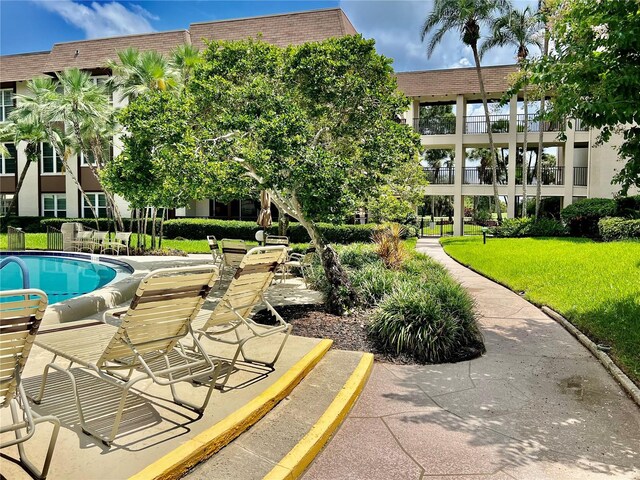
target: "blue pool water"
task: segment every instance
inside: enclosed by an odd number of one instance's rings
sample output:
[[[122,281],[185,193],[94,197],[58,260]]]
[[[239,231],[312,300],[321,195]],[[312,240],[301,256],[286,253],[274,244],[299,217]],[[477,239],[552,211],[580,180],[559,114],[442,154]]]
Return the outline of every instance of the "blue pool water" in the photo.
[[[105,285],[114,279],[117,273],[115,269],[100,263],[71,258],[40,255],[15,255],[25,262],[29,270],[30,288],[38,288],[47,293],[50,305],[71,298],[91,292]],[[22,288],[22,272],[16,263],[12,262],[0,269],[0,290],[8,290]]]

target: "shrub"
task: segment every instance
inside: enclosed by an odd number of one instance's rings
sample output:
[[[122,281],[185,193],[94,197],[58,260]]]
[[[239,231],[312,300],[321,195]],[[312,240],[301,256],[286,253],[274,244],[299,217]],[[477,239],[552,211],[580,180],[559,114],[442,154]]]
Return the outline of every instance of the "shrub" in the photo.
[[[572,236],[581,236],[596,237],[599,235],[598,226],[598,222],[601,218],[615,215],[616,203],[614,199],[595,198],[579,200],[568,206],[561,211],[561,217],[563,221],[568,228],[569,232]]]
[[[541,218],[536,221],[532,218],[514,218],[510,219],[505,219],[501,225],[490,230],[494,236],[501,237],[546,237],[563,236],[567,234],[567,229],[562,223],[550,218]]]
[[[47,230],[40,225],[40,223],[43,217],[29,216],[0,216],[0,230],[2,233],[6,233],[7,227],[10,226],[16,228],[20,228],[26,232],[31,233],[41,233]]]
[[[398,283],[392,292],[381,301],[369,327],[369,333],[383,351],[397,355],[407,355],[419,362],[428,363],[438,363],[466,359],[480,355],[485,350],[479,330],[475,322],[472,299],[462,287],[447,276],[436,282],[427,282],[406,280]]]
[[[361,268],[351,272],[350,277],[353,286],[357,291],[360,303],[364,306],[375,306],[393,290],[398,280],[397,273],[387,268],[379,260],[374,263],[367,264]]]
[[[394,269],[399,269],[403,261],[405,255],[400,243],[404,228],[400,224],[394,223],[376,230],[373,235],[373,241],[375,245],[375,251],[387,268]]]
[[[71,222],[80,223],[89,228],[96,229],[96,218],[44,218],[40,221],[41,231],[46,232],[46,227],[49,226],[58,229],[60,229],[63,223]],[[98,218],[98,230],[103,231],[114,230],[114,224],[113,220],[106,218]],[[124,223],[128,226],[128,221]]]
[[[166,238],[173,238],[179,236],[189,239],[204,239],[208,235],[215,235],[218,239],[227,238],[250,240],[255,240],[255,234],[260,228],[255,222],[247,221],[204,219],[188,218],[190,219],[176,219],[165,221],[164,230]],[[369,242],[376,225],[372,224],[356,225],[336,225],[321,223],[317,225],[329,243],[337,243]],[[290,223],[287,230],[291,243],[308,243],[310,239],[304,227],[297,223]],[[267,232],[277,236],[277,225],[273,225]]]
[[[354,269],[359,269],[372,263],[379,263],[379,256],[375,253],[373,245],[369,243],[354,243],[349,245],[339,246],[337,249],[341,264],[346,267]]]
[[[617,217],[602,218],[598,223],[599,232],[601,237],[606,241],[630,239],[640,239],[640,219],[628,219]]]
[[[615,217],[623,217],[633,219],[640,219],[640,194],[635,196],[625,197],[619,197],[615,199],[616,206],[615,213]]]

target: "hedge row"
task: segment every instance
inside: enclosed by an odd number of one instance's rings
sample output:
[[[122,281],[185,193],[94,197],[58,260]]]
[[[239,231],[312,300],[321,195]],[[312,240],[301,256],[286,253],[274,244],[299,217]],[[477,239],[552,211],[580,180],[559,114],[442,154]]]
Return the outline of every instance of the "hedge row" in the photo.
[[[548,237],[565,236],[567,233],[567,228],[560,222],[556,220],[545,218],[541,218],[537,220],[530,218],[514,218],[510,219],[505,219],[501,225],[492,229],[492,234],[497,237]]]
[[[204,239],[208,235],[215,235],[218,239],[227,238],[250,240],[255,240],[255,233],[261,229],[255,222],[205,219],[175,219],[166,221],[164,227],[165,237],[170,238],[181,237],[187,239]],[[371,235],[376,226],[375,224],[354,225],[338,225],[319,223],[318,227],[328,242],[339,243],[370,242]],[[290,223],[288,228],[287,235],[292,243],[305,243],[311,241],[303,226],[297,223]],[[277,224],[268,229],[268,234],[278,235]]]
[[[632,239],[640,239],[640,219],[628,219],[617,217],[602,218],[598,223],[599,232],[601,237],[606,241]]]
[[[640,219],[640,195],[626,197],[620,197],[615,199],[597,198],[583,199],[568,206],[561,211],[561,218],[565,224],[569,229],[569,233],[573,236],[579,236],[596,237],[600,236],[599,226],[599,222],[602,218],[609,217],[622,217],[628,219]]]

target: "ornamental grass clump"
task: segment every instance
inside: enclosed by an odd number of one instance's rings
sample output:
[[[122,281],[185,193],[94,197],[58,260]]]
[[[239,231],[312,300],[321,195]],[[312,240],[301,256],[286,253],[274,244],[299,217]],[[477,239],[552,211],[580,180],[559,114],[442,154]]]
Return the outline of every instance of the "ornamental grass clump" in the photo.
[[[372,237],[375,247],[375,251],[387,268],[395,270],[399,269],[402,264],[405,257],[405,252],[401,245],[401,241],[404,234],[404,228],[399,224],[393,223],[378,229],[373,233]]]
[[[374,339],[381,350],[389,354],[407,356],[421,363],[438,363],[464,360],[481,355],[485,351],[481,335],[475,321],[473,310],[473,301],[462,287],[449,278],[442,278],[436,282],[426,283],[419,280],[400,282],[395,288],[380,304],[373,316],[369,329],[370,336]]]

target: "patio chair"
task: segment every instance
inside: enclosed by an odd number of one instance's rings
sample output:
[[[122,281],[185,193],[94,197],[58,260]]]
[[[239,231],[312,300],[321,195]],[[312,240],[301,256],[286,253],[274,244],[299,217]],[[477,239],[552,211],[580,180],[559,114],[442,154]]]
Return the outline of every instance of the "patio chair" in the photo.
[[[192,331],[191,322],[200,310],[218,275],[218,268],[198,266],[155,270],[142,279],[128,309],[124,310],[113,309],[105,312],[105,320],[108,315],[122,319],[119,327],[105,324],[58,330],[41,334],[36,344],[54,354],[54,358],[45,368],[40,390],[35,402],[39,403],[43,398],[49,368],[65,373],[70,379],[75,397],[78,414],[83,432],[98,438],[108,447],[116,436],[122,417],[128,391],[139,381],[149,379],[159,385],[170,386],[174,402],[201,414],[207,406],[219,371],[220,363],[212,361],[205,353]],[[72,368],[76,363],[81,369],[92,372],[104,381],[123,389],[110,434],[106,436],[90,428],[85,421],[81,401]],[[203,403],[196,405],[178,397],[174,385],[181,381],[189,381],[204,375],[210,375],[213,379]],[[188,336],[193,340],[192,352],[186,352],[178,341]],[[56,363],[57,356],[67,360],[71,363],[66,368]],[[179,364],[172,366],[169,354],[179,357]]]
[[[250,250],[243,259],[224,295],[209,316],[199,317],[194,321],[194,329],[198,339],[206,338],[213,341],[237,346],[236,350],[223,381],[216,386],[221,389],[225,386],[241,352],[245,361],[272,367],[279,357],[290,333],[291,328],[265,298],[264,293],[271,284],[276,270],[286,260],[286,251],[284,247],[273,246],[271,247],[257,247]],[[277,352],[272,360],[264,361],[251,358],[244,351],[245,343],[255,338],[263,338],[281,332],[285,334]],[[263,304],[276,319],[276,325],[263,325],[252,321],[251,315],[256,307]],[[246,332],[239,331],[242,326],[246,327]]]
[[[283,236],[267,235],[265,239],[265,246],[271,246],[280,245],[288,247],[290,243],[289,239],[287,236]]]
[[[213,259],[214,265],[218,265],[223,268],[223,256],[220,250],[219,244],[215,236],[211,235],[207,235],[207,240]]]
[[[75,250],[81,252],[85,250],[91,250],[93,245],[93,238],[94,230],[82,230],[77,233],[76,240],[71,243],[74,249]]]
[[[244,240],[240,240],[222,239],[220,243],[223,257],[223,268],[228,267],[237,268],[240,264],[247,253],[247,248]]]
[[[22,384],[22,373],[48,302],[46,294],[42,290],[31,289],[0,291],[0,407],[9,407],[13,423],[0,428],[0,434],[13,431],[16,439],[0,442],[0,448],[17,445],[20,461],[23,467],[32,475],[39,479],[46,479],[60,427],[60,421],[55,416],[41,416],[32,411]],[[37,423],[52,422],[53,428],[42,470],[40,471],[30,462],[26,455],[24,443],[34,435]],[[18,413],[22,409],[22,416]]]
[[[90,247],[91,251],[97,251],[101,253],[103,252],[103,248],[105,244],[109,242],[109,232],[105,231],[94,231],[92,236],[91,241]]]
[[[102,254],[108,251],[112,251],[118,255],[120,255],[121,250],[125,250],[127,255],[130,255],[130,246],[129,248],[131,233],[129,232],[117,232],[113,241],[108,240],[102,243]]]
[[[315,247],[309,246],[305,254],[291,253],[283,266],[283,274],[282,281],[285,282],[290,269],[295,268],[299,269],[302,275],[306,288],[308,285],[306,271],[312,266],[316,251]]]

